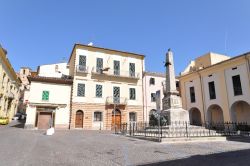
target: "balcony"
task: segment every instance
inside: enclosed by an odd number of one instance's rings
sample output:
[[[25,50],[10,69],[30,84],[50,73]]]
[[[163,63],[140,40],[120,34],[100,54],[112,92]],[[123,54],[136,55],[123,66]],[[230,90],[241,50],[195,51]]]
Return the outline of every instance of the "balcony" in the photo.
[[[86,73],[84,74],[88,73],[88,67],[81,65],[77,65],[76,68],[76,72],[79,73]]]
[[[109,105],[127,105],[127,98],[125,97],[116,97],[110,96],[106,98],[106,104]]]
[[[98,69],[95,67],[93,67],[91,73],[94,75],[104,75],[112,77],[128,78],[133,79],[140,79],[140,73],[126,71],[116,70],[111,69],[107,67],[107,68],[102,69]]]

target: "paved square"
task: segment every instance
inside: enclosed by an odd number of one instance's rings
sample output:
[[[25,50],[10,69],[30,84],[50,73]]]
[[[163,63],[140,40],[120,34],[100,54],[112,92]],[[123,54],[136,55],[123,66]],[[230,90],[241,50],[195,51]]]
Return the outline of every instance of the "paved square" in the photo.
[[[233,141],[219,142],[214,142],[180,143],[176,144],[158,143],[135,139],[123,136],[115,135],[109,132],[87,131],[78,130],[64,131],[56,131],[55,135],[51,136],[45,136],[42,131],[21,129],[17,124],[16,127],[0,127],[1,138],[0,141],[0,166],[27,166],[31,165],[38,166],[51,166],[57,165],[64,166],[75,165],[79,166],[86,165],[145,165],[149,164],[168,165],[220,165],[249,165],[250,161],[250,144],[246,142]]]

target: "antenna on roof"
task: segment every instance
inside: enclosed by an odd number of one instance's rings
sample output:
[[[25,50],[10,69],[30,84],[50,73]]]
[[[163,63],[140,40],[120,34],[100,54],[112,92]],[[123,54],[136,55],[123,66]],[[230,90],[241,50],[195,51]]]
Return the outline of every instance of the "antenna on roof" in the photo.
[[[227,55],[227,41],[228,33],[226,28],[225,33],[225,38],[224,47],[225,51],[224,49],[225,52],[225,55]]]
[[[62,57],[62,60],[60,62],[64,63],[67,62],[66,57]]]

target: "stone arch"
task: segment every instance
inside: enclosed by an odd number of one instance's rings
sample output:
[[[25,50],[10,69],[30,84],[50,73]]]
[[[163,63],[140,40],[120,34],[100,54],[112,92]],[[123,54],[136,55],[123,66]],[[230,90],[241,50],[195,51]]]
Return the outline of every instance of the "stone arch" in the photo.
[[[224,119],[223,112],[222,108],[218,105],[216,104],[214,104],[210,106],[209,107],[207,111],[207,119],[209,123],[224,123]]]
[[[190,124],[193,125],[201,126],[202,125],[201,114],[200,110],[198,108],[194,107],[189,110]]]
[[[246,123],[250,124],[250,104],[248,102],[241,100],[240,101],[236,101],[236,102],[232,104],[230,111],[231,119],[234,122],[240,122],[238,123],[244,122],[248,122]]]

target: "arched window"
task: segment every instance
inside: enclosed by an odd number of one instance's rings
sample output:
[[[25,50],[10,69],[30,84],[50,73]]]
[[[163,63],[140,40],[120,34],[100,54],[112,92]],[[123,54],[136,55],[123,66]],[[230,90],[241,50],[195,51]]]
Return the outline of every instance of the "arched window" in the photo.
[[[101,122],[103,118],[102,117],[102,112],[98,111],[94,112],[94,122]]]

